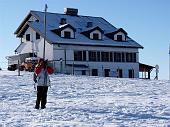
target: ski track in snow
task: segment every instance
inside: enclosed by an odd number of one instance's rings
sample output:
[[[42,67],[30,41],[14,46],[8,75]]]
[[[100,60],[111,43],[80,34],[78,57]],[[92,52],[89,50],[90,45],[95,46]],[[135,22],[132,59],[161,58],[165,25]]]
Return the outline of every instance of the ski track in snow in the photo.
[[[93,77],[62,75],[51,75],[51,87],[48,92],[47,108],[43,110],[38,110],[34,109],[35,102],[36,98],[36,92],[33,86],[32,73],[28,72],[22,72],[21,76],[17,76],[17,72],[0,71],[0,85],[1,83],[0,92],[0,127],[170,127],[170,82],[165,80],[161,81],[151,80],[129,79],[106,78],[102,77]]]

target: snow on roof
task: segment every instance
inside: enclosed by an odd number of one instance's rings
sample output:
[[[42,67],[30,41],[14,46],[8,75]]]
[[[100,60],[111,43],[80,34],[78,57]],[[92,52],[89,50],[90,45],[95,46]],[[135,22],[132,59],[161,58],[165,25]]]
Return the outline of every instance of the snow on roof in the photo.
[[[121,42],[115,41],[111,39],[104,35],[103,34],[103,39],[99,41],[97,40],[92,40],[83,35],[82,32],[89,30],[90,28],[87,28],[87,24],[88,22],[92,22],[93,23],[91,28],[98,27],[102,29],[100,30],[103,30],[104,34],[113,32],[118,30],[118,29],[104,19],[100,17],[84,16],[79,16],[81,15],[75,16],[68,15],[64,14],[52,13],[47,12],[47,18],[46,16],[47,22],[47,32],[46,37],[48,42],[55,44],[55,43],[66,44],[85,45],[104,46],[113,46],[128,47],[143,48],[142,46],[130,38],[128,36],[126,42]],[[60,23],[62,18],[66,19],[66,23],[71,25],[72,27],[76,29],[75,36],[75,38],[74,39],[70,39],[62,38],[56,34],[52,31],[61,27],[61,25]],[[42,36],[44,36],[44,12],[34,11],[29,12],[34,15],[40,21],[36,22],[30,22],[28,23],[30,27],[31,27]]]

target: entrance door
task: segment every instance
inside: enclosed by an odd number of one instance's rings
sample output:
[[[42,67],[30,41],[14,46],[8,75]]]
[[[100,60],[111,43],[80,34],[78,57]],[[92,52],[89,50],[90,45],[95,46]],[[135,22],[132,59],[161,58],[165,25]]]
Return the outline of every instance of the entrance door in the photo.
[[[129,78],[134,78],[134,70],[133,69],[129,69]]]
[[[82,75],[86,75],[86,70],[82,70]]]
[[[104,69],[104,75],[105,77],[109,77],[109,75],[110,69]]]
[[[92,76],[98,76],[98,70],[96,69],[92,69]]]
[[[122,69],[117,69],[118,77],[119,78],[123,78],[123,73]]]

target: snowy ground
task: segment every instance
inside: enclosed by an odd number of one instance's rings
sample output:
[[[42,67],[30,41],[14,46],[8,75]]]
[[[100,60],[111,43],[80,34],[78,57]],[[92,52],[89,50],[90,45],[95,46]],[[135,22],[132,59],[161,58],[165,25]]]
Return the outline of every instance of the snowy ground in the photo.
[[[48,95],[48,99],[47,108],[42,110],[38,110],[34,109],[35,102],[36,98],[36,91],[34,90],[32,78],[32,73],[22,72],[22,76],[17,76],[17,72],[0,71],[0,127],[170,127],[170,82],[168,81],[143,80],[133,79],[117,79],[113,78],[93,77],[74,76],[62,75],[52,75],[51,78],[52,86],[49,90]]]

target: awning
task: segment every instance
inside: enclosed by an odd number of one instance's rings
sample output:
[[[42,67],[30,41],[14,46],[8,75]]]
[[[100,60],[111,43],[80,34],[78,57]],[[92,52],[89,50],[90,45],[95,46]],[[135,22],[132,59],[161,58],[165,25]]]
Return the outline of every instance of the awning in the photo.
[[[139,63],[139,71],[142,72],[148,72],[152,71],[153,68],[156,68],[150,65]]]

